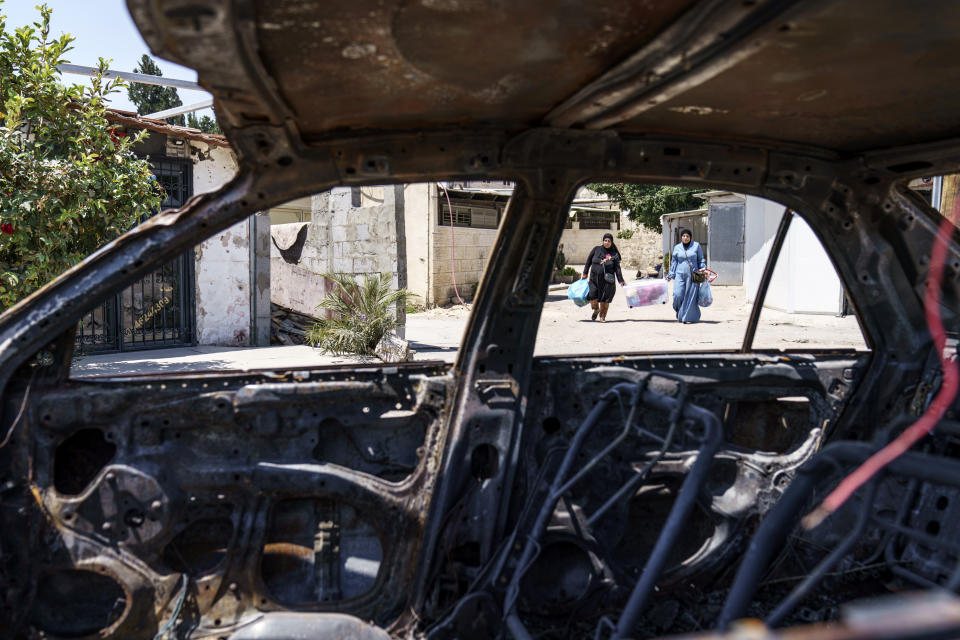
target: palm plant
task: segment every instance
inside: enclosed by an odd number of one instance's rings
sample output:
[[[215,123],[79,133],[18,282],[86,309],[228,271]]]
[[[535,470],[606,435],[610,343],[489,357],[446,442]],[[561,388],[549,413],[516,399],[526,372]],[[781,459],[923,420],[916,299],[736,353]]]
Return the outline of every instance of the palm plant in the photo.
[[[405,289],[391,291],[391,276],[378,273],[365,275],[359,282],[352,273],[321,274],[333,284],[317,308],[332,311],[333,317],[319,320],[307,331],[305,338],[308,343],[330,353],[341,355],[348,354],[371,355],[382,337],[399,326],[395,310],[398,303],[405,305],[416,296]]]

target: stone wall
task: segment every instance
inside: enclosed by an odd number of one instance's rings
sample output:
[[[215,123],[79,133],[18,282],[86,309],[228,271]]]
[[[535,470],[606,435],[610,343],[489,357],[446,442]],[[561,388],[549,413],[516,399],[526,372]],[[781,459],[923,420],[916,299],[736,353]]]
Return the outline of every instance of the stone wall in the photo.
[[[633,269],[646,269],[662,262],[661,248],[662,244],[662,238],[661,233],[634,222],[629,221],[623,216],[620,230],[632,230],[634,235],[629,239],[616,239],[615,241],[623,256],[623,264],[625,268]],[[625,277],[630,279],[631,274],[624,273]]]
[[[641,268],[647,268],[661,262],[661,234],[643,226],[630,222],[623,216],[621,220],[621,230],[633,230],[631,239],[617,238],[617,229],[612,229],[608,232],[614,234],[614,242],[621,251],[625,278],[630,278],[632,274],[625,273],[627,269],[634,271]],[[583,266],[591,249],[601,243],[603,234],[607,232],[601,229],[564,229],[561,241],[568,265],[579,267]]]

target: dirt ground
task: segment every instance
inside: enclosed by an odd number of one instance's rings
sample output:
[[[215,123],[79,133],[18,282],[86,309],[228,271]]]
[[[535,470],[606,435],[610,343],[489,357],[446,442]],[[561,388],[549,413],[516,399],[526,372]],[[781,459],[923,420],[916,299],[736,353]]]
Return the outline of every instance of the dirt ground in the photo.
[[[714,304],[702,310],[702,321],[687,326],[677,322],[670,302],[662,305],[629,309],[619,288],[605,323],[590,322],[590,307],[577,307],[567,299],[565,289],[551,291],[543,310],[535,355],[620,354],[643,352],[706,351],[735,349],[741,346],[750,310],[742,287],[713,287]],[[790,350],[831,347],[866,348],[857,320],[853,315],[842,318],[829,315],[793,314],[764,308],[754,343],[756,347]],[[469,312],[460,306],[432,310],[408,315],[406,336],[417,353],[417,359],[451,359],[459,345]]]
[[[620,355],[633,353],[731,350],[740,348],[750,309],[745,303],[743,287],[714,287],[714,304],[703,311],[703,319],[699,324],[685,325],[676,322],[671,304],[629,309],[620,290],[611,306],[607,323],[590,322],[590,307],[579,308],[566,298],[565,288],[551,291],[544,308],[535,351],[536,355]],[[370,362],[371,358],[332,355],[303,345],[254,348],[240,348],[203,346],[83,357],[73,363],[71,374],[80,377],[234,370],[270,370],[287,367],[315,367]],[[764,310],[755,343],[757,347],[793,350],[822,347],[865,347],[856,318],[795,314]],[[415,359],[454,361],[470,313],[465,307],[450,307],[408,315],[405,333],[416,353]]]

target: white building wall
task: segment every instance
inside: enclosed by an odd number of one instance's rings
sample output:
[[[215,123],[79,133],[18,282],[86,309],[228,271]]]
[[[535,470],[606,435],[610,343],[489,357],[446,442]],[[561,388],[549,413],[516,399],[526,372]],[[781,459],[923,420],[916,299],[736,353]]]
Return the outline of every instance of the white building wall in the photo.
[[[793,313],[839,314],[842,310],[842,287],[834,265],[810,226],[799,215],[792,222],[776,265],[764,303],[765,307]],[[748,195],[746,205],[745,260],[744,278],[747,301],[753,303],[784,208],[783,205]]]
[[[747,196],[745,207],[744,283],[746,300],[749,304],[754,301],[778,226],[784,210],[783,205],[756,196]],[[782,293],[772,290],[768,292],[766,300],[769,305],[772,297],[779,298]]]
[[[225,231],[203,242],[195,248],[196,320],[197,343],[201,345],[249,346],[250,342],[251,312],[251,286],[249,221],[243,220]],[[232,151],[223,147],[204,150],[205,159],[195,163],[193,170],[193,184],[194,194],[206,193],[217,189],[232,178],[238,169]]]

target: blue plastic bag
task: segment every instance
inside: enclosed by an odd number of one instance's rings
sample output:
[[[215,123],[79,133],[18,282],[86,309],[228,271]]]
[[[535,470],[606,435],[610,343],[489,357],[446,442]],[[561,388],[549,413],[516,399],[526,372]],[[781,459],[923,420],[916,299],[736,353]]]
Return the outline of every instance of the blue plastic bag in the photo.
[[[699,284],[698,303],[699,307],[707,307],[711,306],[713,302],[713,298],[709,282],[705,281]]]
[[[571,284],[568,288],[567,296],[578,306],[583,306],[588,303],[587,298],[589,291],[589,282],[585,279],[580,279]]]

